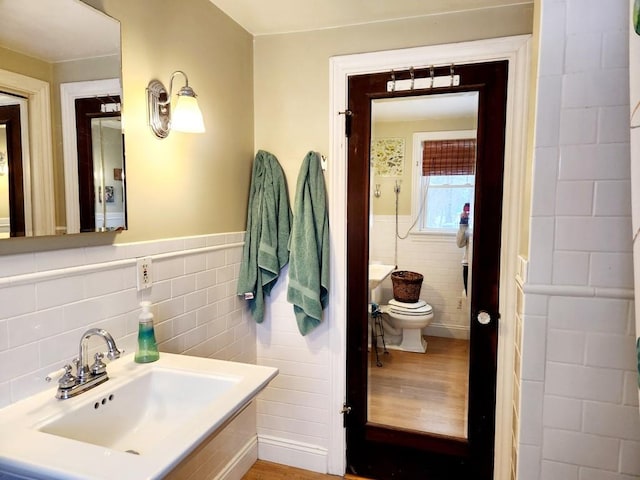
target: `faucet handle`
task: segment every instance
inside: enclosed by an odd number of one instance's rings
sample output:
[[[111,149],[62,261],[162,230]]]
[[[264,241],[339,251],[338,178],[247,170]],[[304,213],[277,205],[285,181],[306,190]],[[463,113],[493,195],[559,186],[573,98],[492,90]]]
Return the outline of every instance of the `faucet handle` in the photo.
[[[58,381],[59,388],[70,388],[76,384],[76,378],[71,372],[72,368],[70,364],[66,364],[64,367],[54,372],[52,372],[45,377],[46,382],[51,382],[53,378],[61,375]]]
[[[47,376],[43,379],[47,382],[50,382],[55,378],[63,376],[66,372],[66,367],[69,366],[70,368],[70,365],[65,365],[65,366],[60,368],[60,369],[53,371],[46,375]]]
[[[95,359],[93,364],[91,365],[90,370],[92,374],[96,375],[101,374],[106,372],[106,364],[101,360],[104,358],[104,354],[100,352],[99,352],[95,354],[94,359]]]

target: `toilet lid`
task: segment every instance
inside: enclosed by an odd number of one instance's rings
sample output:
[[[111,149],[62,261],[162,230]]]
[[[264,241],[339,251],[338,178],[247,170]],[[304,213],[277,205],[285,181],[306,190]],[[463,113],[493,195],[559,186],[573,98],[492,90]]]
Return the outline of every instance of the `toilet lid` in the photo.
[[[394,299],[390,299],[392,300],[389,300],[389,305],[400,308],[409,310],[418,309],[424,307],[429,305],[423,300],[419,300],[418,302],[412,303],[401,302]]]
[[[393,300],[389,300],[389,306],[388,311],[391,313],[395,313],[410,316],[414,316],[418,317],[430,314],[433,310],[431,306],[421,299],[419,302],[413,303],[408,303],[400,302]]]
[[[431,307],[423,309],[419,309],[411,310],[400,309],[396,307],[391,307],[388,309],[388,313],[393,314],[402,315],[408,317],[423,317],[432,313],[433,311]]]

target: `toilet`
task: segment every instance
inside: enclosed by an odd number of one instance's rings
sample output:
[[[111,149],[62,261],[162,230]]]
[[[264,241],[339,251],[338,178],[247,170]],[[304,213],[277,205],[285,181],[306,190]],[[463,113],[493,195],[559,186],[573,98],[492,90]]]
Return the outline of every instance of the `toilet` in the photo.
[[[414,303],[406,303],[391,299],[388,304],[382,308],[383,312],[388,314],[392,321],[392,327],[402,331],[400,343],[394,346],[394,342],[387,342],[387,348],[420,353],[425,353],[427,348],[427,343],[422,336],[422,329],[430,324],[433,319],[433,308],[422,299]]]

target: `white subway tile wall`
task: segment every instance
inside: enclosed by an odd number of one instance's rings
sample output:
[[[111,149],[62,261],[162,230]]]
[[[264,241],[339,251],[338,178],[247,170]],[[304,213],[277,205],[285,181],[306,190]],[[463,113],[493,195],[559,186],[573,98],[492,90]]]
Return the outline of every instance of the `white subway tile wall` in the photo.
[[[144,299],[153,302],[156,334],[161,352],[179,353],[252,363],[256,363],[255,323],[245,311],[244,303],[235,293],[244,233],[234,233],[102,247],[89,247],[38,253],[0,256],[0,359],[0,408],[51,386],[43,380],[47,373],[58,369],[76,356],[81,335],[87,328],[100,327],[111,332],[119,345],[129,352],[135,351],[139,302]],[[157,255],[152,264],[153,284],[150,290],[138,292],[136,286],[135,257]]]
[[[458,338],[469,338],[468,301],[462,296],[463,286],[461,261],[463,256],[463,250],[456,245],[455,233],[446,234],[410,235],[405,239],[397,239],[397,267],[401,270],[409,270],[422,274],[424,278],[419,296],[434,308],[434,318],[430,326],[426,329],[425,333],[437,336],[452,336]],[[374,215],[370,235],[370,261],[395,266],[396,238],[396,230],[395,215]],[[387,303],[393,296],[392,280],[388,277],[381,285],[380,303]],[[398,229],[401,236],[405,236],[412,222],[410,216],[399,216]]]
[[[271,292],[264,321],[257,326],[257,352],[258,364],[279,368],[279,374],[260,395],[257,402],[257,422],[259,442],[259,458],[326,473],[329,442],[330,406],[329,369],[331,353],[328,347],[332,319],[326,317],[322,324],[305,336],[300,335],[292,305],[287,302],[287,266]]]
[[[628,70],[628,0],[542,0],[539,84],[530,232],[529,273],[525,283],[522,355],[519,446],[517,472],[519,480],[626,480],[640,477],[640,424],[635,367],[634,314],[631,238]]]
[[[528,267],[517,317],[522,340],[516,340],[514,415],[521,425],[514,433],[514,477],[522,480],[628,480],[640,477],[640,428],[634,355],[629,166],[628,116],[628,0],[541,0],[541,35]],[[304,338],[298,332],[291,306],[286,300],[286,281],[280,280],[272,292],[264,323],[256,326],[234,291],[241,253],[242,233],[119,245],[0,256],[0,407],[46,388],[43,377],[75,356],[80,335],[87,327],[104,326],[129,351],[135,348],[138,303],[143,297],[135,288],[135,266],[124,261],[154,254],[154,285],[146,299],[153,300],[160,350],[278,366],[280,374],[257,400],[258,432],[269,448],[260,447],[263,460],[286,458],[290,465],[317,463],[320,472],[331,439],[328,430],[330,412],[329,368],[333,368],[329,348],[330,318]],[[425,272],[425,298],[431,297],[429,289],[459,286],[459,271],[442,272],[434,265],[415,266],[401,257],[398,266]],[[456,322],[455,295],[439,305],[439,321]],[[393,242],[394,225],[376,221],[376,239]],[[453,242],[443,243],[441,253],[459,266],[460,255]],[[391,260],[374,246],[371,259],[385,262]],[[197,249],[215,245],[230,247],[204,253]],[[416,256],[416,251],[402,246],[398,254]]]

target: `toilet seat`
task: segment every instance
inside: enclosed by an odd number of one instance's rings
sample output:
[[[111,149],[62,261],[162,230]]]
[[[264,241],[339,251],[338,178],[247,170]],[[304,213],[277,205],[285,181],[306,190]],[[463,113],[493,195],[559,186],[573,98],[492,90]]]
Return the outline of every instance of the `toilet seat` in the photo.
[[[400,316],[404,316],[407,318],[418,318],[425,317],[433,313],[433,308],[428,304],[422,300],[413,304],[411,304],[390,300],[387,309],[388,313]]]
[[[425,307],[432,308],[423,300],[418,300],[417,302],[411,303],[401,302],[394,299],[389,300],[389,305],[402,309],[406,309],[410,310],[419,309]]]
[[[382,311],[391,317],[393,326],[402,329],[402,334],[401,343],[395,347],[400,350],[421,353],[425,353],[427,348],[427,343],[422,337],[422,329],[430,324],[434,316],[433,308],[423,300],[413,303],[406,303],[397,301],[392,298]],[[387,344],[388,348],[393,348],[395,346]]]

